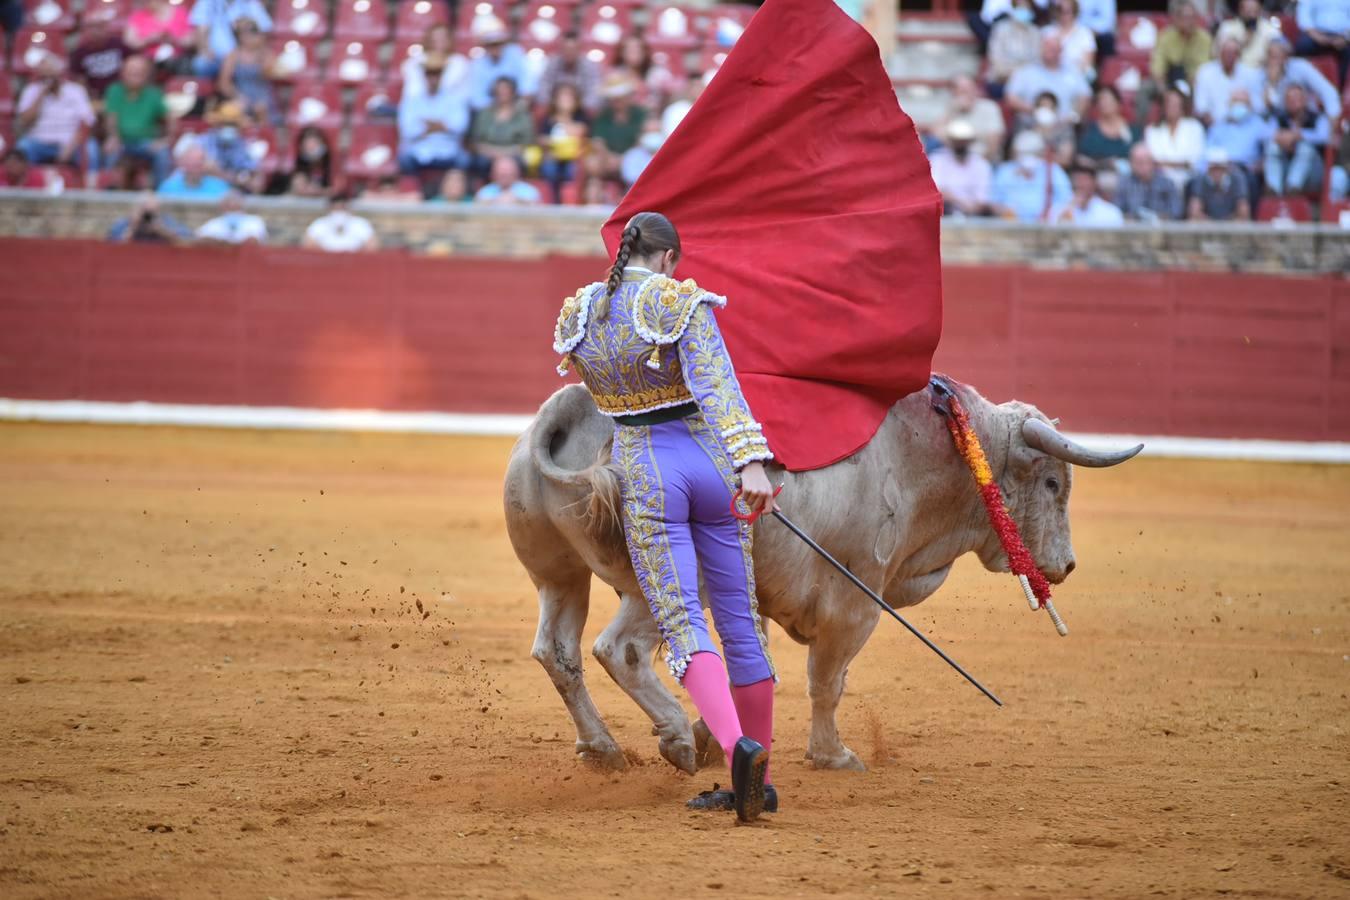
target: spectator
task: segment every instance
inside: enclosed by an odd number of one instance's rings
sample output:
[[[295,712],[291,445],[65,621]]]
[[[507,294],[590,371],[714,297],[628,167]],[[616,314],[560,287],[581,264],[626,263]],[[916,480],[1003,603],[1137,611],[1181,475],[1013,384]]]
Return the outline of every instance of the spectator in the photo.
[[[152,71],[150,63],[144,56],[132,55],[127,58],[123,66],[121,80],[109,87],[105,100],[105,119],[107,136],[103,146],[102,167],[110,167],[123,160],[149,164],[156,188],[169,175],[172,164],[166,137],[168,110],[162,90],[150,82]]]
[[[955,119],[948,124],[945,131],[946,147],[933,155],[931,159],[932,177],[944,200],[944,215],[981,216],[989,214],[993,170],[990,162],[972,149],[977,136],[972,125],[963,119]]]
[[[1043,43],[1047,37],[1053,37],[1060,41],[1062,59],[1065,65],[1087,78],[1092,78],[1095,72],[1097,48],[1096,35],[1080,20],[1078,0],[1058,0],[1054,8],[1054,20],[1041,31]]]
[[[640,176],[665,141],[659,119],[649,118],[645,123],[643,131],[635,145],[623,154],[620,165],[620,180],[625,188],[631,187]]]
[[[1266,108],[1275,113],[1282,110],[1287,87],[1291,84],[1300,84],[1310,97],[1315,99],[1314,105],[1333,121],[1339,117],[1342,111],[1341,99],[1336,89],[1312,63],[1302,58],[1291,58],[1291,48],[1287,41],[1280,37],[1269,43],[1262,73],[1262,99]]]
[[[1328,199],[1332,202],[1340,202],[1346,200],[1350,190],[1350,125],[1343,124],[1341,129],[1338,152],[1335,164],[1331,167],[1328,192]],[[1344,210],[1342,216],[1347,214]]]
[[[1221,46],[1226,40],[1235,40],[1240,46],[1239,63],[1251,68],[1258,69],[1266,63],[1268,44],[1275,39],[1283,40],[1278,20],[1263,14],[1261,0],[1239,0],[1236,15],[1222,22],[1215,33],[1214,42]]]
[[[191,234],[186,227],[172,217],[160,211],[158,198],[153,194],[146,193],[140,197],[130,216],[117,220],[110,229],[107,238],[110,242],[123,243],[158,243],[177,244],[190,242]]]
[[[1048,92],[1055,95],[1062,116],[1078,122],[1087,106],[1091,93],[1088,83],[1081,73],[1061,62],[1062,50],[1059,38],[1054,35],[1047,35],[1041,40],[1039,61],[1021,66],[1013,73],[1006,86],[1006,99],[1011,109],[1024,116],[1029,116],[1041,95]]]
[[[1210,59],[1212,50],[1211,36],[1203,26],[1203,13],[1195,0],[1182,0],[1174,9],[1170,23],[1160,34],[1150,59],[1149,77],[1142,82],[1136,97],[1136,127],[1142,129],[1152,116],[1152,108],[1157,99],[1166,88],[1182,83],[1193,86],[1198,68]]]
[[[199,75],[213,78],[218,74],[225,59],[237,46],[235,21],[246,17],[252,20],[262,32],[271,32],[273,23],[261,0],[196,0],[188,20],[195,30],[196,55],[192,64],[194,72]]]
[[[576,165],[586,144],[590,126],[579,105],[578,89],[572,84],[564,82],[554,87],[550,108],[541,129],[542,157],[539,173],[550,183],[555,203],[562,203],[562,184],[576,180]]]
[[[1007,83],[1017,69],[1035,63],[1040,51],[1041,37],[1034,23],[1035,16],[1031,0],[1013,0],[1013,4],[1007,16],[997,21],[991,30],[987,58],[988,62],[986,88],[992,100],[1001,100]]]
[[[549,98],[551,102],[556,101],[558,87],[565,85],[572,87],[580,99],[580,107],[588,116],[596,114],[600,106],[601,71],[598,64],[583,54],[578,35],[574,32],[569,32],[562,39],[556,51],[550,56],[539,83],[537,94],[540,98]]]
[[[1109,85],[1100,85],[1095,94],[1093,115],[1089,118],[1078,141],[1077,153],[1080,165],[1087,165],[1095,168],[1106,161],[1122,170],[1135,138],[1123,111],[1120,95],[1115,88]]]
[[[347,196],[342,193],[334,193],[329,200],[329,212],[308,225],[303,241],[303,247],[334,253],[342,253],[372,251],[379,249],[379,242],[373,226],[367,219],[352,214],[349,210]]]
[[[256,193],[262,188],[262,174],[259,167],[259,159],[254,156],[243,131],[247,121],[240,103],[227,100],[206,117],[212,127],[197,140],[205,153],[211,170],[245,192]]]
[[[516,205],[538,205],[541,201],[540,192],[532,185],[520,180],[521,170],[519,162],[512,156],[499,156],[491,164],[491,180],[478,191],[474,198],[476,204],[501,206]]]
[[[178,168],[158,186],[156,193],[161,197],[179,199],[219,200],[232,190],[230,183],[208,172],[208,158],[206,152],[197,141],[189,141],[183,145],[177,154]]]
[[[603,94],[607,103],[593,124],[590,152],[584,157],[589,181],[597,183],[611,182],[619,179],[622,156],[637,143],[646,122],[646,111],[633,101],[636,87],[629,76],[616,72],[607,77]]]
[[[1262,147],[1272,131],[1269,122],[1252,111],[1246,91],[1240,88],[1234,91],[1225,118],[1215,122],[1208,132],[1207,147],[1224,150],[1225,165],[1237,164],[1246,176],[1254,176],[1259,170],[1263,158]]]
[[[8,48],[7,41],[13,37],[23,25],[24,19],[24,5],[22,0],[0,0],[0,27],[5,33],[0,39],[6,43],[0,44],[7,52]]]
[[[1073,126],[1062,110],[1055,95],[1047,91],[1037,97],[1030,118],[1029,128],[1040,135],[1049,151],[1050,157],[1062,166],[1072,165],[1075,149],[1075,135]]]
[[[19,189],[44,190],[47,186],[47,180],[42,171],[32,167],[27,158],[16,146],[8,150],[0,163],[0,187]]]
[[[642,37],[635,34],[624,38],[617,47],[612,63],[611,72],[628,76],[636,86],[636,99],[648,112],[657,113],[678,90],[679,84],[667,67],[654,63],[650,48]]]
[[[526,83],[526,58],[521,46],[509,41],[510,35],[504,23],[493,14],[475,16],[471,28],[473,36],[483,47],[484,52],[470,62],[468,87],[470,107],[475,111],[485,109],[492,104],[492,86],[502,77],[509,78],[516,84],[520,93],[529,96],[534,95]]]
[[[1082,227],[1119,227],[1124,221],[1121,211],[1117,206],[1097,196],[1097,182],[1095,170],[1087,167],[1075,167],[1072,174],[1072,195],[1069,202],[1052,213],[1052,221]]]
[[[400,168],[407,173],[419,173],[426,170],[442,170],[463,165],[462,141],[469,124],[469,111],[466,97],[457,93],[439,91],[440,79],[444,70],[440,60],[428,57],[425,68],[427,92],[402,95],[398,108],[399,158]]]
[[[1226,117],[1228,104],[1234,92],[1240,89],[1246,93],[1258,113],[1264,115],[1264,103],[1259,101],[1262,95],[1260,71],[1243,65],[1238,61],[1240,47],[1237,41],[1229,39],[1220,44],[1218,58],[1207,62],[1200,66],[1196,76],[1194,98],[1195,116],[1208,126],[1215,121]]]
[[[710,69],[701,77],[686,78],[684,84],[677,93],[676,98],[669,103],[660,115],[662,135],[669,137],[683,120],[715,74],[715,70]]]
[[[87,159],[86,144],[95,117],[86,88],[65,77],[65,64],[61,59],[49,53],[40,62],[36,77],[23,88],[17,105],[18,129],[24,135],[15,143],[31,164],[89,164],[97,161]]]
[[[315,197],[328,196],[333,186],[333,164],[332,151],[328,137],[323,130],[315,126],[305,126],[299,133],[296,139],[295,163],[286,191],[296,196]]]
[[[469,185],[467,175],[463,169],[456,168],[447,170],[441,181],[438,193],[431,198],[432,202],[455,204],[467,203],[472,202],[473,197],[469,190]]]
[[[1159,171],[1148,147],[1142,142],[1131,147],[1129,158],[1129,171],[1120,181],[1116,192],[1117,204],[1126,218],[1146,222],[1180,220],[1184,212],[1182,190],[1173,179]]]
[[[1189,114],[1187,97],[1174,86],[1164,94],[1162,121],[1145,129],[1144,139],[1153,160],[1178,188],[1184,188],[1198,167],[1204,152],[1206,136],[1204,127]]]
[[[267,45],[265,36],[253,19],[243,16],[235,20],[236,47],[223,59],[216,87],[221,96],[238,102],[245,116],[254,124],[275,124],[279,122],[275,93],[271,80],[275,66],[274,55]]]
[[[1227,153],[1221,148],[1211,147],[1206,152],[1206,170],[1193,179],[1188,189],[1189,201],[1188,218],[1195,221],[1249,221],[1251,217],[1250,190],[1247,177],[1240,167],[1235,167],[1230,164]]]
[[[983,96],[978,84],[973,77],[962,75],[952,81],[952,98],[945,117],[946,124],[958,119],[966,121],[974,130],[977,142],[986,158],[992,162],[1002,160],[1006,126],[1002,112],[997,103]]]
[[[122,37],[112,25],[117,14],[113,8],[100,4],[90,3],[86,5],[87,13],[84,17],[78,43],[70,58],[70,66],[72,77],[84,85],[91,99],[95,102],[102,97],[110,85],[118,79],[125,59],[130,52]]]
[[[1296,11],[1299,33],[1293,50],[1300,56],[1333,55],[1338,59],[1339,83],[1346,84],[1347,70],[1350,66],[1350,4],[1343,0],[1299,0]]]
[[[455,50],[454,34],[449,25],[436,24],[429,27],[424,34],[422,54],[409,56],[402,65],[403,95],[416,94],[426,94],[428,90],[427,66],[440,69],[440,75],[436,80],[437,90],[441,92],[466,94],[469,88],[469,76],[470,64],[466,57]]]
[[[258,216],[243,211],[242,194],[232,189],[221,198],[221,214],[209,220],[199,227],[196,234],[198,238],[209,242],[236,245],[250,242],[260,244],[267,243],[267,230],[264,220]]]
[[[193,29],[189,19],[189,11],[185,3],[174,4],[168,0],[146,0],[144,5],[132,12],[125,27],[123,40],[131,50],[145,55],[155,63],[168,69],[177,69],[179,63],[187,58],[193,44]]]
[[[1115,35],[1117,27],[1117,0],[1079,0],[1080,9],[1079,20],[1094,34],[1097,44],[1097,58],[1101,59],[1115,54]]]
[[[1324,148],[1330,139],[1330,124],[1327,117],[1310,106],[1307,93],[1301,85],[1291,83],[1287,88],[1281,112],[1274,116],[1274,132],[1266,143],[1264,173],[1266,189],[1278,196],[1319,193],[1322,185]]]
[[[471,134],[473,154],[469,166],[470,174],[479,179],[486,179],[496,158],[502,156],[510,156],[523,164],[523,153],[526,147],[532,145],[535,139],[534,124],[525,106],[519,98],[515,84],[510,78],[499,78],[493,87],[493,103],[474,117]]]
[[[1040,134],[1028,131],[1017,135],[1013,142],[1013,158],[997,167],[994,178],[991,199],[995,213],[1004,218],[1027,222],[1043,222],[1047,220],[1051,210],[1067,204],[1071,196],[1070,182],[1062,167],[1046,158],[1046,147]]]
[[[980,56],[988,55],[993,28],[1001,21],[1009,17],[1014,6],[1013,0],[982,0],[981,7],[978,13],[972,12],[967,15],[967,23],[976,39]],[[1045,9],[1050,0],[1036,0],[1035,6],[1041,10]],[[1034,21],[1036,14],[1034,9],[1030,21]]]

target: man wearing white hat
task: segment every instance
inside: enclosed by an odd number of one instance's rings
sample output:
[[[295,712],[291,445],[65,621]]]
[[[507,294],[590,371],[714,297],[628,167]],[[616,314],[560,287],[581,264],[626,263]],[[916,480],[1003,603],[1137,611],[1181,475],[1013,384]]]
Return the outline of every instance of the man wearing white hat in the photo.
[[[989,161],[972,149],[976,138],[974,126],[966,119],[954,119],[946,128],[946,147],[934,153],[931,159],[932,177],[944,200],[945,213],[951,215],[978,216],[987,214],[991,195],[992,167]]]
[[[492,89],[497,80],[504,77],[514,81],[522,98],[533,96],[533,85],[529,83],[524,52],[518,44],[511,43],[509,31],[503,21],[493,14],[475,16],[471,26],[472,38],[483,46],[483,52],[471,60],[469,75],[469,100],[471,108],[476,112],[492,106]]]

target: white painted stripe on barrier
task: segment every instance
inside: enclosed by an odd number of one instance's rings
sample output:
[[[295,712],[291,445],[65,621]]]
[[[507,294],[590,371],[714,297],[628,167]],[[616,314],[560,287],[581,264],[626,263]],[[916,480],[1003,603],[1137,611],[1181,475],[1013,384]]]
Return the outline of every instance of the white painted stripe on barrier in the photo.
[[[518,436],[533,418],[528,415],[390,411],[237,406],[163,404],[144,402],[120,403],[85,401],[37,401],[0,398],[0,420],[130,425],[193,426],[264,429],[357,431],[500,436]],[[1114,449],[1142,442],[1146,445],[1143,455],[1156,457],[1350,464],[1350,443],[1068,433],[1074,439],[1093,449]]]

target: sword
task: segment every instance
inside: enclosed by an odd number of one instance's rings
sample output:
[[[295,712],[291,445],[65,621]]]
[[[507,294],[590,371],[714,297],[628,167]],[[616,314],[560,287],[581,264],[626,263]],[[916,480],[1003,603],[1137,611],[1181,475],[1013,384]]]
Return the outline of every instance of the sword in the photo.
[[[999,707],[1003,707],[1003,702],[925,635],[903,617],[878,594],[780,511],[774,509],[770,514],[780,522],[856,586],[883,610],[903,626]],[[763,514],[763,510],[743,515],[738,511],[737,502],[743,493],[738,489],[732,497],[731,512],[736,518],[753,524]],[[775,491],[775,497],[784,489],[781,485]]]

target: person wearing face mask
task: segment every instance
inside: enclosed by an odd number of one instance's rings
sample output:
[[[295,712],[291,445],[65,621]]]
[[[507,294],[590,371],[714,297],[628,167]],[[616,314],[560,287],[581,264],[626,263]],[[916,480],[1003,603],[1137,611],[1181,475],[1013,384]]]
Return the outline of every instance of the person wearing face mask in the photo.
[[[318,197],[327,195],[333,185],[332,154],[328,137],[321,128],[306,125],[300,132],[296,140],[295,164],[285,191],[296,196]]]
[[[379,249],[379,241],[373,226],[367,219],[353,214],[348,209],[349,199],[345,193],[337,192],[330,196],[328,213],[317,219],[308,226],[302,243],[304,247],[334,253],[368,252]]]
[[[1019,67],[1008,81],[1006,91],[1007,103],[1024,119],[1031,114],[1043,94],[1053,94],[1063,118],[1073,121],[1081,120],[1091,96],[1091,90],[1082,73],[1064,63],[1060,37],[1047,33],[1040,42],[1038,61]]]
[[[1272,130],[1269,122],[1252,109],[1249,95],[1245,89],[1239,88],[1233,92],[1224,117],[1214,123],[1207,134],[1207,148],[1223,150],[1227,163],[1239,167],[1244,175],[1253,176],[1259,171],[1263,158],[1262,145],[1271,136]]]
[[[1207,125],[1226,116],[1228,102],[1236,91],[1243,90],[1258,114],[1265,115],[1260,71],[1239,62],[1240,47],[1237,41],[1230,39],[1219,43],[1218,58],[1205,63],[1198,69],[1195,82],[1194,107],[1196,116]]]
[[[1233,40],[1240,46],[1239,63],[1252,68],[1261,68],[1265,62],[1269,44],[1272,40],[1281,39],[1281,30],[1277,19],[1264,14],[1260,0],[1239,0],[1236,15],[1223,21],[1215,33],[1214,40],[1216,45],[1222,46],[1225,41]]]
[[[990,35],[987,58],[986,89],[992,99],[1001,100],[1008,81],[1019,68],[1035,62],[1040,51],[1040,34],[1035,24],[1035,14],[1032,0],[1014,0],[1007,15],[995,24]]]
[[[196,234],[199,239],[213,243],[236,245],[246,243],[264,244],[267,239],[267,229],[264,221],[261,217],[243,211],[242,195],[237,191],[230,191],[221,199],[221,214],[209,220],[199,227]]]
[[[1033,131],[1024,131],[1015,138],[1013,144],[1013,159],[1000,165],[995,173],[991,198],[994,212],[1001,217],[1024,222],[1043,222],[1049,219],[1051,211],[1068,203],[1072,192],[1068,176],[1059,164],[1046,158],[1046,145],[1041,135]]]
[[[953,79],[951,100],[945,115],[945,126],[958,119],[966,122],[973,128],[982,155],[991,162],[1002,160],[1006,125],[1002,111],[997,103],[984,96],[978,82],[972,77],[963,75]]]
[[[933,154],[930,161],[933,179],[944,200],[944,215],[983,216],[988,214],[991,197],[992,176],[993,172],[991,163],[973,149],[976,135],[973,127],[967,120],[955,119],[946,128],[946,147]]]
[[[259,160],[254,157],[243,131],[247,119],[241,106],[236,101],[227,101],[216,108],[207,118],[212,128],[199,138],[212,170],[245,192],[253,193],[260,190],[262,174],[259,170]]]
[[[1054,94],[1047,91],[1038,96],[1026,126],[1040,135],[1049,151],[1049,157],[1063,166],[1071,165],[1075,148],[1075,135],[1073,127],[1063,114],[1058,101]]]
[[[1273,118],[1274,132],[1266,143],[1264,173],[1266,189],[1276,195],[1313,194],[1320,192],[1323,178],[1323,151],[1330,138],[1330,124],[1327,117],[1310,106],[1307,93],[1301,85],[1292,84],[1287,87],[1282,110]]]
[[[623,154],[620,164],[620,176],[625,189],[635,183],[662,145],[664,138],[659,119],[649,119],[646,123],[636,145]]]
[[[980,9],[967,14],[967,23],[976,39],[980,55],[985,57],[989,50],[992,32],[998,23],[1009,17],[1016,5],[1012,0],[982,0]],[[1045,10],[1050,0],[1034,0],[1034,5],[1037,10]],[[1035,17],[1034,12],[1026,21],[1031,22]],[[1104,0],[1113,4],[1115,0]]]

